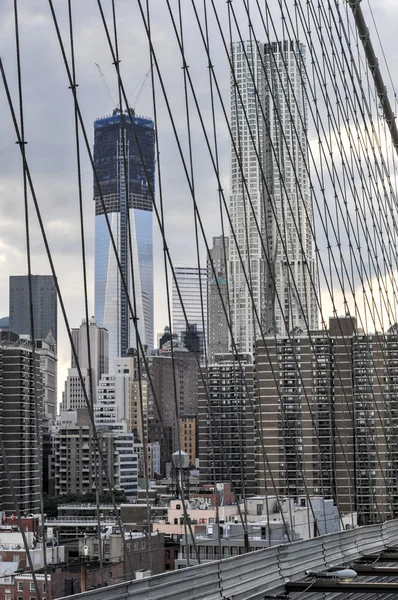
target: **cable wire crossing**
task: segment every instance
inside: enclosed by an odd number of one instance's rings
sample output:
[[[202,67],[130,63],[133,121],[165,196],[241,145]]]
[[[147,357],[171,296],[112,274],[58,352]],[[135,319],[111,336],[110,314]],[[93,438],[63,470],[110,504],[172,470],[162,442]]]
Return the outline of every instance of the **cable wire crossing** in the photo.
[[[29,596],[50,600],[97,588],[98,599],[113,584],[109,597],[131,597],[140,584],[145,598],[160,586],[164,597],[194,598],[183,574],[126,585],[130,581],[211,562],[195,597],[267,597],[299,598],[303,594],[338,593],[339,585],[372,592],[362,574],[381,575],[377,564],[396,552],[393,539],[398,511],[398,321],[397,312],[398,232],[396,92],[391,54],[379,15],[393,22],[393,9],[358,0],[315,2],[241,0],[190,2],[178,0],[77,3],[37,2],[37,10],[14,1],[3,8],[6,22],[13,22],[0,43],[2,138],[0,255],[11,290],[0,324],[0,549],[5,598]],[[293,581],[285,582],[286,559],[293,556],[296,541],[313,556]],[[228,580],[234,569],[245,590]],[[339,545],[339,557],[332,560],[331,542]]]

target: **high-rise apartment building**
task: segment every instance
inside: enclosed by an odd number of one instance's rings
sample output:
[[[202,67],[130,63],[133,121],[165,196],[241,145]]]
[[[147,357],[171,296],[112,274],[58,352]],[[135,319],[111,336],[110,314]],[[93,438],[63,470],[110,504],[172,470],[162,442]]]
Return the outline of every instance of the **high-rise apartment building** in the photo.
[[[60,415],[58,423],[53,432],[54,457],[55,494],[77,493],[84,494],[90,492],[98,486],[101,493],[109,489],[106,473],[109,479],[112,489],[123,490],[128,498],[132,500],[137,497],[138,485],[138,458],[134,451],[134,435],[123,432],[108,432],[99,430],[97,434],[99,439],[104,460],[106,472],[104,470],[87,411],[83,408],[76,411],[69,411]]]
[[[199,457],[200,476],[203,483],[212,484],[225,481],[233,483],[234,493],[239,496],[252,494],[256,492],[255,477],[255,440],[254,417],[252,408],[254,404],[253,367],[251,354],[239,355],[239,360],[233,354],[217,355],[216,362],[208,366],[206,387],[200,377],[198,381],[199,395],[198,423]]]
[[[38,513],[40,509],[40,470],[42,466],[39,462],[40,450],[39,446],[42,442],[41,432],[37,441],[36,420],[36,410],[38,414],[39,424],[41,430],[43,414],[43,399],[42,382],[40,370],[40,362],[38,354],[33,355],[31,344],[27,339],[8,345],[4,341],[0,349],[0,433],[4,446],[8,468],[19,507],[22,513]],[[10,511],[14,513],[15,507],[4,461],[0,461],[0,502],[2,510]],[[34,384],[34,372],[36,381],[36,390]]]
[[[315,329],[318,323],[315,292],[317,276],[314,241],[311,231],[313,216],[306,166],[307,146],[306,126],[307,110],[304,92],[305,76],[303,65],[305,50],[303,45],[288,41],[266,44],[248,41],[232,44],[231,56],[233,67],[230,90],[233,143],[231,149],[230,172],[231,191],[230,210],[232,224],[237,237],[237,245],[230,233],[229,262],[229,283],[234,336],[241,351],[251,353],[259,334],[258,317],[264,330],[272,328],[282,335],[296,327]],[[250,285],[251,297],[241,263],[241,257]]]
[[[98,386],[97,403],[94,408],[96,425],[100,428],[105,428],[110,431],[123,431],[134,433],[136,442],[143,442],[147,437],[148,413],[147,388],[148,384],[143,371],[139,373],[136,356],[113,359],[110,372],[102,376]]]
[[[101,376],[109,370],[108,337],[108,331],[104,328],[98,326],[94,317],[91,317],[88,326],[89,342],[88,346],[87,327],[86,319],[83,319],[81,326],[71,330],[73,342],[76,350],[79,365],[84,385],[82,385],[76,361],[73,352],[71,352],[71,367],[68,372],[63,395],[61,411],[74,410],[87,407],[85,397],[85,393],[91,402],[91,386],[93,402],[95,404],[97,397],[97,387]],[[88,351],[90,348],[90,357]]]
[[[199,335],[201,357],[204,358],[204,351],[207,338],[207,269],[188,266],[175,267],[175,274],[178,285],[178,291],[174,277],[172,283],[172,333],[178,335],[180,340],[184,342],[184,335],[187,330],[186,317],[190,326],[193,327],[195,335]],[[181,296],[182,304],[180,299],[179,292]]]
[[[257,432],[257,474],[260,494],[267,490],[278,495],[296,497],[307,494],[334,497],[335,488],[334,473],[333,407],[335,399],[332,395],[333,362],[332,347],[325,333],[319,331],[319,335],[297,337],[292,340],[284,337],[266,338],[266,345],[258,340],[256,347],[256,376],[258,421],[261,425],[262,440]],[[263,444],[267,459],[263,455]]]
[[[53,337],[57,340],[57,295],[53,275],[31,275],[32,293],[32,304],[33,310],[34,332],[35,339],[45,339],[51,329]],[[9,283],[9,308],[10,312],[9,321],[9,327],[11,331],[20,335],[31,335],[31,317],[29,293],[29,278],[26,274],[22,276],[10,276]]]
[[[99,327],[105,327],[109,333],[109,357],[126,356],[128,348],[137,346],[133,319],[137,318],[138,329],[142,343],[149,348],[153,349],[153,273],[152,220],[155,160],[155,137],[153,120],[133,114],[133,124],[127,112],[122,114],[116,109],[111,116],[96,120],[94,124],[94,162],[99,185],[94,178],[95,224],[95,313]],[[123,277],[120,273],[111,240],[105,213],[108,217]],[[136,314],[131,314],[128,297],[132,307],[136,306]]]
[[[356,396],[362,397],[362,387],[365,383],[355,377],[355,356],[356,322],[350,316],[330,319],[329,331],[312,331],[310,336],[302,332],[290,337],[273,336],[257,342],[255,360],[256,416],[262,436],[256,432],[256,472],[258,493],[270,492],[295,498],[308,494],[333,499],[342,514],[357,510],[360,520],[366,507],[359,497],[358,468],[358,454],[355,445],[361,430],[371,439],[371,428],[365,431],[356,413]],[[367,377],[363,370],[360,376]]]
[[[228,237],[223,236],[213,237],[213,243],[207,265],[207,310],[208,348],[208,362],[213,364],[216,354],[224,354],[228,352],[229,346],[229,333],[227,317],[225,311],[229,317],[229,300],[227,276],[227,264],[229,253],[229,241]]]
[[[57,412],[57,345],[51,331],[44,340],[35,340],[36,351],[40,358],[40,370],[42,375],[43,391],[43,399],[44,413],[54,420]]]
[[[355,437],[356,477],[356,487],[359,523],[364,524],[382,521],[396,517],[398,513],[398,382],[398,328],[395,324],[386,334],[379,333],[371,335],[358,332],[352,339]]]

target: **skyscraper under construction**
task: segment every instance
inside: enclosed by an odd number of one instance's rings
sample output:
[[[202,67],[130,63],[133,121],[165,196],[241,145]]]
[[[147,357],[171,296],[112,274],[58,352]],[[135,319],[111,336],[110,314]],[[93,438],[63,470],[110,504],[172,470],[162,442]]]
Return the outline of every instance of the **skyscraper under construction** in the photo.
[[[95,316],[99,326],[109,330],[109,357],[126,356],[129,347],[137,347],[134,322],[136,318],[141,342],[149,348],[153,348],[153,272],[152,221],[155,157],[155,134],[153,120],[135,115],[134,111],[121,113],[117,108],[112,115],[96,120],[94,124],[94,159],[95,165],[94,186],[95,216]],[[110,233],[112,233],[117,255],[116,259]]]

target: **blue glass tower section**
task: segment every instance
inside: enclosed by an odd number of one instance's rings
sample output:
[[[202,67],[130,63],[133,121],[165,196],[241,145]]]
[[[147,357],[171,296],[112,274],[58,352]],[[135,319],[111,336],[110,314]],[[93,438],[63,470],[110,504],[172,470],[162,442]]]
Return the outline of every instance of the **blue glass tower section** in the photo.
[[[126,356],[128,349],[137,347],[134,323],[129,305],[129,300],[137,318],[138,328],[142,342],[149,349],[153,349],[153,266],[152,217],[153,203],[150,188],[154,189],[155,151],[155,136],[153,120],[137,116],[131,111],[134,121],[134,130],[127,112],[122,114],[116,109],[113,115],[94,121],[94,159],[99,186],[94,182],[95,220],[95,314],[98,325],[107,329],[109,333],[109,358]],[[111,240],[106,215],[111,229],[123,275],[129,294],[125,289]]]

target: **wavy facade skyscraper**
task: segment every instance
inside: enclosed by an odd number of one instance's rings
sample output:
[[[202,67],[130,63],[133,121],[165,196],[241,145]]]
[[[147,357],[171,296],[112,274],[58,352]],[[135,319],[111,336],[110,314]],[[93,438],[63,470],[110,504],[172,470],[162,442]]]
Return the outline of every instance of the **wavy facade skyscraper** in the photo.
[[[94,124],[94,160],[99,183],[99,189],[94,180],[95,222],[95,315],[98,326],[107,328],[109,335],[109,358],[126,356],[128,349],[137,347],[133,316],[138,318],[138,329],[142,343],[149,348],[153,349],[153,270],[152,217],[155,161],[155,136],[153,120],[136,116],[132,109],[134,127],[127,112],[122,114],[116,109],[111,116],[96,120]],[[118,257],[134,314],[130,311],[128,299],[112,245],[105,213],[108,217],[110,226],[117,249]],[[101,194],[106,209],[101,202]]]
[[[318,314],[316,302],[317,274],[314,239],[312,233],[313,212],[307,169],[307,103],[305,95],[305,75],[304,71],[305,49],[302,44],[289,41],[267,44],[250,41],[233,43],[231,50],[232,71],[230,77],[231,126],[233,137],[230,167],[231,194],[230,199],[230,213],[237,240],[230,231],[229,279],[233,329],[240,351],[252,353],[254,341],[260,337],[259,320],[263,330],[283,335],[297,327],[306,330],[318,327]],[[245,266],[246,278],[241,265],[241,258]],[[249,292],[246,277],[250,283],[252,298]]]

